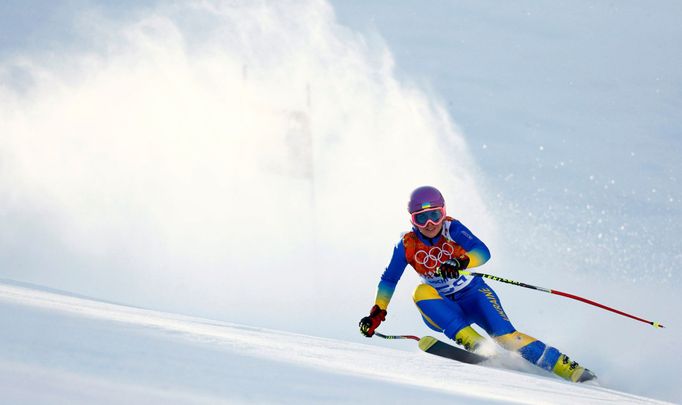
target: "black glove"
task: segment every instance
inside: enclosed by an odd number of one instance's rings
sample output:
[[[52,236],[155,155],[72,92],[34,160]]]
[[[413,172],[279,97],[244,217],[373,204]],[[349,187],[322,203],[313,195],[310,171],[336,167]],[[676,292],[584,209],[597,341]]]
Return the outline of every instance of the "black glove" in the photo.
[[[468,256],[463,254],[458,257],[449,259],[442,264],[438,269],[436,273],[438,276],[449,279],[454,279],[459,278],[459,270],[466,269],[468,265],[470,260]]]
[[[364,336],[368,337],[372,337],[375,330],[385,318],[387,311],[382,309],[378,305],[374,305],[371,310],[369,316],[362,318],[359,323],[360,331]]]

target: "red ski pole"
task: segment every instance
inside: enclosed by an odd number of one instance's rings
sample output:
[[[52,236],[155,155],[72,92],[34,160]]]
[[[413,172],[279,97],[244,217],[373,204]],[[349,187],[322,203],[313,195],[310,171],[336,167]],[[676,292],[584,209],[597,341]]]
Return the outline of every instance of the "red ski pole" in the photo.
[[[604,309],[651,325],[658,328],[665,328],[662,324],[644,319],[624,312],[585,298],[556,290],[549,289],[532,285],[487,274],[466,271],[461,269],[458,273],[462,275],[477,276],[493,280],[496,281],[506,283],[552,294],[558,295],[576,300]]]

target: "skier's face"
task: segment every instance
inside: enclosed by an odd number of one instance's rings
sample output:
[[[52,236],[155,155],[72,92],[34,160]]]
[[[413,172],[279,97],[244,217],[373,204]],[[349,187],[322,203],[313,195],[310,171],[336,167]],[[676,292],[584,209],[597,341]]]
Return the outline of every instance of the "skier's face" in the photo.
[[[417,228],[425,237],[429,238],[433,238],[439,234],[441,230],[442,226],[442,222],[438,224],[437,225],[432,222],[428,222],[424,227],[417,227]]]

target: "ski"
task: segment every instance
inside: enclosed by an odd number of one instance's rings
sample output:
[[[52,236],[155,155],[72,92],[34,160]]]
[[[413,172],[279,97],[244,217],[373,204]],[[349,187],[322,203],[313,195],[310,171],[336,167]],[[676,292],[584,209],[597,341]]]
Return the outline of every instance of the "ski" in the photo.
[[[420,337],[412,335],[385,335],[375,331],[375,335],[384,339],[408,339],[417,341],[420,349],[425,352],[430,354],[468,364],[479,364],[491,359],[490,357],[470,352],[461,348],[443,342],[431,336]],[[565,379],[579,383],[589,382],[598,385],[596,375],[588,369],[580,367],[583,371],[579,374],[570,378],[562,377]],[[573,368],[579,367],[577,363],[570,363],[569,357],[564,356],[563,364],[568,365]],[[504,364],[500,364],[498,359],[497,369],[501,365],[505,368]]]
[[[469,364],[478,364],[488,359],[487,357],[474,353],[465,350],[445,343],[431,336],[423,336],[419,341],[419,348],[427,353],[446,358]]]
[[[408,339],[418,341],[419,348],[424,352],[468,364],[478,364],[488,359],[488,357],[482,356],[448,344],[441,341],[431,336],[420,337],[412,335],[385,335],[375,331],[375,335],[384,339]]]

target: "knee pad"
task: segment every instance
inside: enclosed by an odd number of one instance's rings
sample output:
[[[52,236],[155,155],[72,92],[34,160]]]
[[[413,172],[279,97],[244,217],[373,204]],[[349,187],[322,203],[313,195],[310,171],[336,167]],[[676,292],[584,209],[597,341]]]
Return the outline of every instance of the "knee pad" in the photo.
[[[494,338],[501,346],[508,350],[518,351],[522,348],[536,341],[537,339],[517,331],[499,336]]]
[[[419,284],[415,289],[413,293],[413,300],[417,305],[421,300],[443,299],[439,294],[435,288],[427,284]]]
[[[513,350],[518,352],[525,359],[531,363],[536,365],[550,372],[561,354],[556,348],[547,345],[541,341],[517,331],[509,334],[500,336],[495,338],[499,344],[508,350]]]

